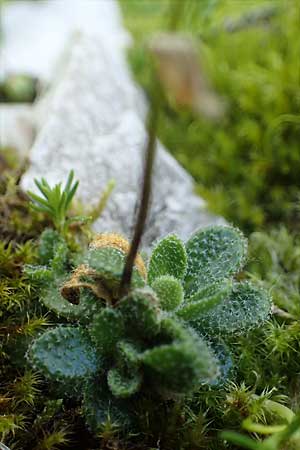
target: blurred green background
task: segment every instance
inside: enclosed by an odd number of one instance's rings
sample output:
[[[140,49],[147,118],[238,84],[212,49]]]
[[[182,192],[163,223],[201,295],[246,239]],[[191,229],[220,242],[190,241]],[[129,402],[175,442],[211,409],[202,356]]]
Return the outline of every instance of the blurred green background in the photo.
[[[226,114],[218,124],[194,116],[187,110],[177,109],[169,102],[165,102],[159,128],[160,139],[196,180],[196,191],[207,200],[210,209],[248,232],[281,222],[293,229],[299,226],[300,206],[300,2],[296,0],[265,1],[257,0],[248,1],[230,0],[187,0],[178,2],[174,0],[120,0],[126,26],[134,36],[134,44],[129,56],[132,68],[137,80],[148,91],[150,83],[150,62],[144,50],[146,39],[155,32],[169,29],[172,18],[177,21],[177,31],[191,33],[196,40],[199,51],[199,57],[214,87],[226,103]]]

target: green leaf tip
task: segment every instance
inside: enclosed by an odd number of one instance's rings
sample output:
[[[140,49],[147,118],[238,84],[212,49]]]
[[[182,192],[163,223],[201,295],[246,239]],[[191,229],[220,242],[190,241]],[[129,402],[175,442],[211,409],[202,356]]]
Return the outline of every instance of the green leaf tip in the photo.
[[[182,285],[180,281],[171,275],[165,275],[156,278],[152,284],[152,289],[156,292],[159,302],[161,308],[166,311],[171,311],[177,308],[183,301],[184,293]]]
[[[73,182],[74,172],[72,169],[69,174],[64,188],[62,188],[61,182],[51,187],[45,179],[46,178],[41,178],[41,180],[34,179],[34,183],[42,195],[42,197],[30,191],[26,192],[31,199],[31,207],[36,211],[47,214],[51,218],[56,229],[62,234],[66,234],[68,225],[67,220],[67,213],[79,185],[79,181]]]
[[[109,387],[113,395],[118,398],[126,398],[131,396],[137,392],[140,388],[142,381],[142,375],[138,372],[131,371],[129,376],[123,373],[117,368],[113,368],[108,371],[107,379]]]
[[[229,297],[232,290],[232,280],[222,280],[221,282],[217,282],[197,292],[191,297],[186,300],[176,312],[179,317],[185,320],[192,321],[198,319],[196,318],[217,306],[220,303],[225,300]]]
[[[247,250],[247,241],[239,230],[229,226],[213,226],[198,231],[186,242],[186,247],[188,263],[187,273],[185,279],[185,285],[186,295],[190,296],[201,289],[218,280],[223,279],[235,274],[242,268],[245,261]]]
[[[170,275],[180,280],[184,278],[187,266],[187,257],[185,248],[181,240],[175,235],[169,235],[158,242],[152,253],[149,264],[148,271],[148,283],[151,285],[156,278],[165,275]]]

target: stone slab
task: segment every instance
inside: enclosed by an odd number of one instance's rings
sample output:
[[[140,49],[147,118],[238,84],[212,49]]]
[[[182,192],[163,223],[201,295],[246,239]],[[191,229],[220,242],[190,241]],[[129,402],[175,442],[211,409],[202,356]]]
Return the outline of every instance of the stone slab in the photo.
[[[74,41],[62,76],[52,92],[43,114],[45,119],[31,151],[31,164],[27,173],[23,176],[22,185],[24,189],[33,189],[33,178],[45,176],[50,184],[65,180],[69,171],[74,168],[76,176],[80,181],[78,195],[86,206],[96,204],[110,179],[116,180],[116,187],[102,216],[94,223],[95,231],[112,231],[121,232],[129,238],[132,233],[138,195],[141,187],[141,175],[146,134],[143,122],[144,114],[143,106],[144,102],[140,92],[131,79],[124,54],[118,53],[112,57],[110,46],[101,40],[83,34]],[[185,240],[197,227],[223,221],[207,213],[203,200],[193,194],[193,180],[174,159],[166,151],[159,142],[155,173],[152,206],[143,243],[147,247],[156,239],[171,232],[176,232]]]

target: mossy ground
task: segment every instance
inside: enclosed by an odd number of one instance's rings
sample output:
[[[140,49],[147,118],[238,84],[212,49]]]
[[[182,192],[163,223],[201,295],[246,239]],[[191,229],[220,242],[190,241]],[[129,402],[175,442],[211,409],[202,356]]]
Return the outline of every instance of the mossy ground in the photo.
[[[39,301],[39,289],[26,278],[22,271],[22,265],[37,262],[37,240],[41,231],[49,224],[44,216],[33,213],[28,206],[28,199],[18,186],[19,170],[8,166],[3,175],[0,201],[2,222],[1,229],[0,263],[1,279],[1,305],[0,332],[2,336],[1,357],[0,430],[5,443],[12,449],[54,449],[59,448],[89,450],[101,448],[129,449],[134,448],[149,450],[155,448],[170,450],[177,448],[196,450],[230,448],[219,439],[219,431],[226,429],[240,429],[242,420],[249,415],[271,422],[280,420],[267,412],[266,399],[277,399],[296,411],[300,408],[299,384],[300,358],[300,301],[299,284],[300,262],[299,239],[288,234],[284,228],[267,234],[255,233],[250,237],[250,258],[247,271],[242,275],[263,279],[267,287],[271,290],[278,309],[276,313],[259,332],[251,332],[244,338],[235,338],[232,343],[238,368],[233,375],[232,381],[221,388],[204,388],[189,398],[154,405],[150,398],[147,404],[140,405],[140,418],[139,431],[122,435],[113,425],[108,423],[101,436],[95,439],[86,428],[78,404],[56,398],[40,375],[29,370],[24,362],[24,355],[28,343],[41,329],[58,320],[42,307]],[[9,226],[12,211],[14,215],[13,232]]]
[[[250,256],[246,271],[240,276],[259,279],[271,292],[276,306],[269,321],[258,331],[251,331],[246,337],[233,339],[232,346],[237,369],[232,373],[232,380],[221,387],[204,387],[191,397],[154,405],[151,398],[139,408],[139,432],[132,430],[125,436],[110,422],[99,437],[93,437],[86,427],[78,404],[56,398],[40,375],[31,371],[23,361],[28,341],[56,320],[39,302],[39,289],[23,274],[22,266],[37,261],[37,241],[42,230],[51,225],[43,215],[30,211],[28,199],[18,184],[22,171],[11,151],[1,151],[0,204],[0,333],[1,337],[0,352],[0,439],[13,450],[94,449],[139,450],[205,450],[239,449],[224,442],[219,436],[220,430],[241,430],[241,422],[249,416],[265,423],[278,423],[282,420],[269,411],[267,400],[271,399],[284,404],[296,412],[300,410],[300,244],[299,235],[292,231],[297,225],[295,202],[299,194],[298,178],[299,132],[296,117],[299,106],[299,74],[295,55],[299,49],[296,28],[298,15],[297,2],[256,2],[255,6],[288,6],[263,27],[246,29],[237,34],[219,33],[224,15],[238,16],[249,9],[247,2],[202,2],[201,15],[197,14],[196,2],[187,0],[187,7],[181,25],[184,30],[188,27],[201,37],[201,45],[208,69],[217,88],[229,101],[231,111],[225,122],[216,128],[184,111],[176,111],[172,105],[165,104],[159,132],[160,138],[196,178],[199,192],[206,197],[215,210],[246,230],[256,230],[266,224],[275,224],[269,231],[256,231],[250,235]],[[151,31],[167,28],[169,2],[122,0],[127,25],[136,37],[147,36]],[[131,57],[133,68],[139,80],[147,89],[149,73],[141,45],[136,44]],[[273,123],[276,117],[290,114],[275,131],[265,135],[266,125]],[[287,450],[298,450],[300,442],[283,446]],[[279,219],[285,219],[290,231],[284,225],[275,227]],[[261,146],[269,138],[272,142],[272,155],[269,144]],[[264,95],[260,94],[267,85],[269,91]],[[237,51],[232,52],[232,41]],[[263,148],[263,158],[258,157]]]

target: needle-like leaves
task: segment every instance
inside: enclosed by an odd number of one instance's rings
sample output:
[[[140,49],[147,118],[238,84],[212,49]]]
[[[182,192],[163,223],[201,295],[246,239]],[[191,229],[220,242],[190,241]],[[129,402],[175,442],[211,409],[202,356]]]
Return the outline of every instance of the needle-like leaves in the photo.
[[[42,195],[40,196],[28,190],[28,194],[32,201],[31,206],[36,211],[45,213],[50,216],[57,230],[64,235],[70,222],[67,218],[67,213],[79,185],[79,181],[73,182],[74,176],[74,171],[71,169],[65,186],[63,189],[61,183],[56,184],[52,189],[44,177],[40,181],[36,179],[34,181],[36,186]]]

